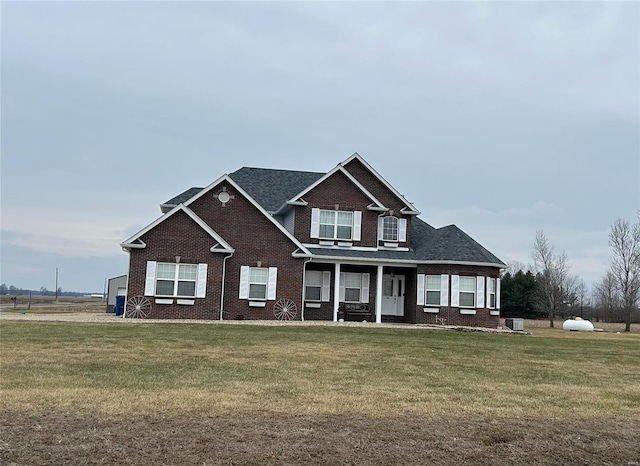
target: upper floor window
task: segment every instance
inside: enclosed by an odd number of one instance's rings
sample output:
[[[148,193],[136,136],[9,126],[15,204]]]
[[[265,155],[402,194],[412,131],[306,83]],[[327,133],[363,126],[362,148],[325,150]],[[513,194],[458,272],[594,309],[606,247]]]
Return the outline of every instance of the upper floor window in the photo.
[[[386,216],[384,217],[379,217],[378,224],[378,240],[388,242],[406,242],[407,223],[406,219],[399,218],[392,216]]]
[[[316,208],[312,208],[310,237],[327,240],[356,241],[360,241],[361,230],[362,212],[358,211],[324,210]]]
[[[198,274],[198,264],[157,263],[155,295],[160,296],[171,296],[192,297],[196,297],[196,286]]]
[[[352,239],[353,217],[353,212],[336,211],[324,210],[320,210],[320,238],[350,240]]]

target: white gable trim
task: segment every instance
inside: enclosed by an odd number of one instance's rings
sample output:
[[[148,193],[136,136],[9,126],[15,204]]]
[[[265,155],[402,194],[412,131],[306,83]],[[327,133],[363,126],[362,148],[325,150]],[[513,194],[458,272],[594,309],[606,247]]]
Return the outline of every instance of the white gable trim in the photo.
[[[379,209],[384,210],[388,209],[345,169],[340,163],[330,171],[320,178],[318,180],[290,199],[287,203],[296,202],[303,196],[322,183],[332,175],[338,172],[342,173],[372,201],[374,205],[367,207],[371,210],[375,210]]]
[[[341,167],[346,165],[353,160],[356,159],[360,162],[376,177],[403,202],[406,206],[406,208],[400,209],[402,213],[410,215],[419,215],[420,213],[414,206],[389,183],[369,164],[367,163],[365,159],[356,152],[344,161],[340,163]]]
[[[183,204],[179,204],[168,212],[160,217],[128,239],[119,244],[124,248],[145,248],[146,244],[140,240],[140,237],[171,217],[176,213],[181,211],[188,215],[192,220],[214,239],[218,243],[211,247],[210,251],[227,253],[234,252],[234,250],[229,244],[190,209]],[[219,245],[223,247],[221,248],[215,247]]]
[[[281,224],[261,206],[232,179],[226,174],[225,174],[209,185],[193,197],[184,203],[185,207],[194,202],[205,194],[213,189],[223,181],[227,182],[243,196],[288,238],[299,248],[308,253],[310,252]]]

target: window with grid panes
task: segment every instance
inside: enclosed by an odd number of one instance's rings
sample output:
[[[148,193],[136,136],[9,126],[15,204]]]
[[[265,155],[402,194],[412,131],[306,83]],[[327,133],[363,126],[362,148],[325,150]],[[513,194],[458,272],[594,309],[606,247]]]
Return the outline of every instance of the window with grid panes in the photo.
[[[198,268],[197,264],[185,264],[163,263],[158,263],[156,274],[156,296],[163,296],[195,297],[196,293],[196,287]]]
[[[249,275],[249,299],[266,299],[267,297],[268,269],[266,268],[251,267]]]
[[[460,279],[459,302],[461,307],[474,307],[476,302],[475,300],[476,288],[476,277],[465,277],[461,276]]]
[[[425,300],[426,305],[440,305],[440,299],[441,277],[438,275],[426,275],[425,291],[426,293]]]

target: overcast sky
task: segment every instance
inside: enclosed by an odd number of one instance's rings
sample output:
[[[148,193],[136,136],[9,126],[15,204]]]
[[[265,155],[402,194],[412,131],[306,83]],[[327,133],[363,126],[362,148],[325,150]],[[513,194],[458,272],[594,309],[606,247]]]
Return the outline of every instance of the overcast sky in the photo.
[[[55,267],[63,290],[102,291],[105,278],[127,273],[128,257],[118,244],[160,215],[159,204],[192,186],[202,186],[243,166],[326,171],[357,151],[422,212],[421,219],[437,227],[456,224],[504,261],[529,262],[536,229],[542,229],[559,252],[566,251],[573,268],[590,286],[604,274],[609,262],[608,229],[616,217],[634,219],[640,204],[640,63],[639,4],[635,2],[304,3],[2,2],[1,6],[1,183],[1,282],[21,288],[55,288]]]

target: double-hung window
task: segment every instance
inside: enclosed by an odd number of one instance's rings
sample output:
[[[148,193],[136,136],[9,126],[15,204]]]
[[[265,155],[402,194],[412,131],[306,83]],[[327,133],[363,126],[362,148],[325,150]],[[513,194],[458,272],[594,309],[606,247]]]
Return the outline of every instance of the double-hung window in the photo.
[[[351,240],[353,235],[353,212],[326,210],[320,210],[319,229],[319,234],[320,238],[330,239]]]
[[[392,216],[388,216],[383,218],[383,230],[382,239],[385,241],[398,241],[398,219]]]
[[[426,275],[426,296],[425,305],[434,305],[439,306],[441,303],[441,275]]]
[[[362,274],[358,273],[345,273],[344,277],[345,279],[345,291],[344,300],[345,302],[358,303],[361,301]]]
[[[196,297],[196,286],[198,275],[198,264],[193,264],[157,263],[155,295],[160,296]]]
[[[321,297],[323,282],[323,271],[307,271],[305,279],[305,300],[310,301],[320,301]]]
[[[475,307],[476,301],[476,277],[467,277],[461,276],[459,280],[460,280],[460,286],[459,295],[460,307]]]
[[[394,216],[386,216],[384,217],[379,217],[378,222],[378,240],[390,243],[407,242],[407,219],[402,218],[398,218]]]
[[[488,284],[487,282],[488,291],[487,289],[488,297],[488,307],[492,309],[495,309],[496,305],[496,278],[488,278]]]
[[[249,299],[258,299],[263,300],[267,298],[268,270],[269,269],[265,268],[251,267],[249,275]]]

